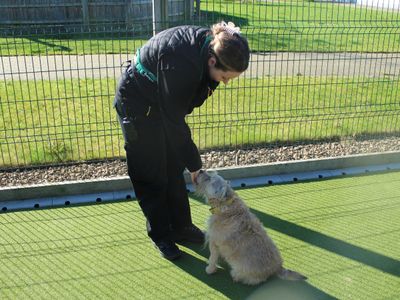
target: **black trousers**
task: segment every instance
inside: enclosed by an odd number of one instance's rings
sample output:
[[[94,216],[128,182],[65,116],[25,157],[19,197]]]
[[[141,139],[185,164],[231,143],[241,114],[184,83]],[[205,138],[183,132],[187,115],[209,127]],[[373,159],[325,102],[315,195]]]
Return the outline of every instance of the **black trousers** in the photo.
[[[148,101],[141,98],[131,78],[125,73],[120,80],[117,90],[114,103],[120,123],[125,141],[125,147],[127,160],[128,172],[139,204],[152,229],[148,233],[151,239],[155,242],[171,238],[171,230],[178,230],[185,226],[192,224],[191,214],[185,181],[183,175],[184,167],[168,142],[164,131],[160,112],[154,107],[149,108]]]

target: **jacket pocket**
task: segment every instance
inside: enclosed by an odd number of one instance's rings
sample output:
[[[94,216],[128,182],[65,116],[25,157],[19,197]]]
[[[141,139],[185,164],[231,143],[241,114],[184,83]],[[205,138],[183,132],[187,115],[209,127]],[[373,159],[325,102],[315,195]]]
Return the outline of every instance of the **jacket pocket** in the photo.
[[[137,129],[135,125],[135,117],[127,114],[124,102],[119,99],[119,97],[115,97],[115,99],[113,105],[116,110],[116,111],[122,131],[125,143],[125,148],[126,150],[130,148],[138,139],[138,134]]]

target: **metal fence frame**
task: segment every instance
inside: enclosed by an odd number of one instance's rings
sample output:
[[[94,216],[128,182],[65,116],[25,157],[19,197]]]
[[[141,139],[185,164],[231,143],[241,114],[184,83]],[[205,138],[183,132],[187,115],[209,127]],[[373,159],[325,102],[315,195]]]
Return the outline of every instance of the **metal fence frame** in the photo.
[[[251,66],[242,77],[225,87],[221,86],[212,98],[187,118],[200,151],[216,149],[243,149],[273,144],[279,146],[291,143],[330,141],[368,136],[398,135],[400,131],[398,93],[400,89],[400,34],[400,11],[359,8],[353,4],[348,5],[298,0],[294,1],[239,2],[235,3],[207,0],[202,3],[201,18],[191,16],[188,20],[186,10],[181,10],[180,18],[169,17],[168,26],[185,23],[209,26],[220,19],[232,20],[243,29],[243,33],[248,36],[252,49]],[[112,159],[124,157],[121,134],[111,104],[121,64],[132,56],[135,49],[151,36],[154,27],[152,21],[124,22],[61,25],[1,26],[0,60],[0,168],[22,167],[80,161]]]

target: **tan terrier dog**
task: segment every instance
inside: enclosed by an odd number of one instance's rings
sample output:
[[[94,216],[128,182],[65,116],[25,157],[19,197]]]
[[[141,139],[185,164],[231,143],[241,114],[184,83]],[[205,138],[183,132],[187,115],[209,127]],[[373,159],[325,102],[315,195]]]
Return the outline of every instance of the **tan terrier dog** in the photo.
[[[308,278],[298,273],[284,268],[282,258],[278,249],[272,240],[267,234],[262,224],[224,179],[215,172],[210,172],[200,171],[195,184],[197,194],[204,197],[210,206],[211,215],[208,221],[208,226],[206,234],[206,241],[209,245],[210,254],[208,266],[206,268],[206,273],[211,274],[217,271],[217,263],[220,255],[231,267],[231,275],[234,281],[254,285],[267,280],[270,276],[275,275],[282,279],[293,280],[304,280]]]

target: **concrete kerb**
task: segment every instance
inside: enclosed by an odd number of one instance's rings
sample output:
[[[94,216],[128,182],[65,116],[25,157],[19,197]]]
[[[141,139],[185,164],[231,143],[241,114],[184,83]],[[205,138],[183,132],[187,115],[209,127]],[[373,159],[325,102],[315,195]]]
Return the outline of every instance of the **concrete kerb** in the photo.
[[[400,150],[391,152],[364,154],[341,157],[282,162],[246,166],[215,169],[221,176],[230,181],[233,187],[258,185],[332,177],[347,174],[355,174],[393,169],[400,169]],[[113,201],[134,198],[135,196],[128,175],[123,177],[103,178],[91,180],[44,184],[29,186],[20,186],[0,188],[0,210],[4,211],[33,208],[59,206],[82,203]],[[185,172],[185,178],[189,192],[193,190],[189,174]]]

